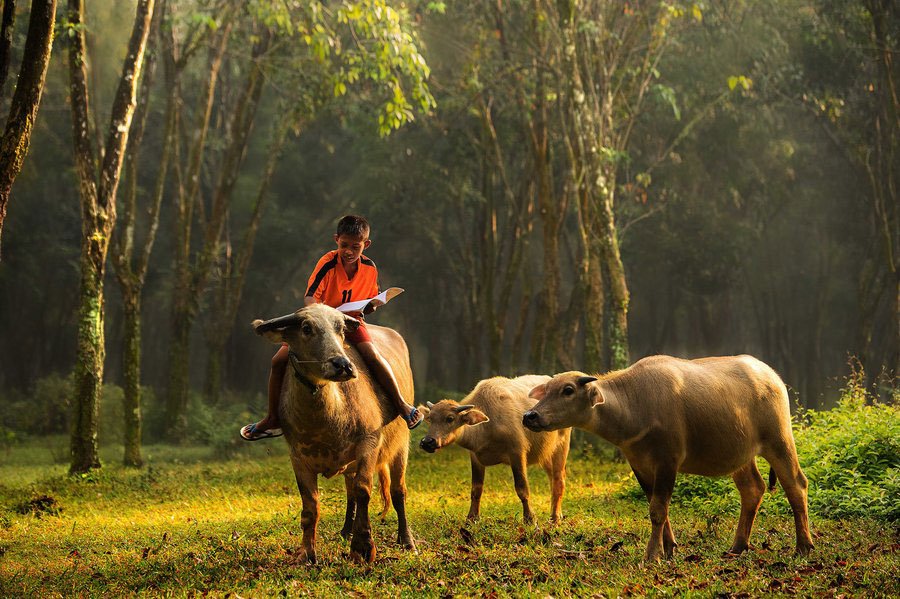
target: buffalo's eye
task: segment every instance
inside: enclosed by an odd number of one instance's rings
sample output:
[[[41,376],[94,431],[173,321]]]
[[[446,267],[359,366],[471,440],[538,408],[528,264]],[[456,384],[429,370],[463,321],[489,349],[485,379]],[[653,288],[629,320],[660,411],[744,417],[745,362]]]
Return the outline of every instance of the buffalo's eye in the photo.
[[[563,388],[562,393],[564,395],[569,396],[575,393],[575,389],[572,385],[568,385]]]
[[[302,332],[306,335],[311,335],[312,333],[312,327],[308,323],[304,323],[301,328]]]
[[[451,415],[450,415],[446,417],[446,422],[448,423],[452,423],[454,419],[455,418]]]

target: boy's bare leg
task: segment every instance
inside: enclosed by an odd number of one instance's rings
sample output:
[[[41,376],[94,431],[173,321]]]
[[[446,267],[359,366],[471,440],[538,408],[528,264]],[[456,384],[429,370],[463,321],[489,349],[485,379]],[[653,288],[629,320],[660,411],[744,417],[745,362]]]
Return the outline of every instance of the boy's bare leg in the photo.
[[[282,345],[273,357],[268,382],[268,411],[264,418],[255,423],[254,431],[264,431],[280,428],[279,415],[279,405],[284,375],[288,361],[289,347],[286,345]],[[241,431],[249,428],[250,424]]]
[[[372,342],[361,342],[355,346],[377,379],[393,402],[398,413],[410,424],[410,417],[414,410],[413,406],[407,403],[403,397],[390,364],[385,360]],[[411,424],[415,425],[422,417],[417,413],[417,418]]]

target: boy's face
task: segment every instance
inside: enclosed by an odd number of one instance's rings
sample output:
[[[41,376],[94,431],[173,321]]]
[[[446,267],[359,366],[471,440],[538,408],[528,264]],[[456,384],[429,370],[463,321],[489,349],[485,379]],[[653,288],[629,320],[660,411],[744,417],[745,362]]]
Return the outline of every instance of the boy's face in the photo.
[[[370,246],[371,240],[367,236],[357,236],[344,234],[340,235],[335,234],[334,239],[336,243],[341,259],[344,264],[351,264],[358,261],[364,250]]]

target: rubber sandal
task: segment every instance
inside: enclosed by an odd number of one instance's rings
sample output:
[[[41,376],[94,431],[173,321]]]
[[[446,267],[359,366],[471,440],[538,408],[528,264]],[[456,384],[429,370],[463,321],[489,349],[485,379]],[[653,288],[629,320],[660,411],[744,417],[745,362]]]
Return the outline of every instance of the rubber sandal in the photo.
[[[406,421],[408,429],[410,430],[414,429],[420,425],[424,421],[424,417],[421,413],[418,408],[414,406],[409,415],[403,415],[402,417],[404,421]]]
[[[281,428],[277,428],[261,430],[256,427],[257,423],[253,423],[243,427],[240,431],[241,438],[247,441],[256,441],[264,439],[274,438],[282,436],[283,432]]]

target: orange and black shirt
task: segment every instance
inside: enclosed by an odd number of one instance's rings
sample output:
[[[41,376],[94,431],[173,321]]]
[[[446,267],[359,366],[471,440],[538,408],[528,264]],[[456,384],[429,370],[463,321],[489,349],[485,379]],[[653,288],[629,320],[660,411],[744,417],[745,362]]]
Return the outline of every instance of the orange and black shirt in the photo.
[[[377,271],[375,263],[364,255],[360,257],[357,271],[352,279],[348,279],[339,254],[338,250],[332,250],[321,257],[309,279],[306,297],[314,297],[317,301],[333,307],[337,307],[347,302],[361,300],[373,297],[378,294]]]

